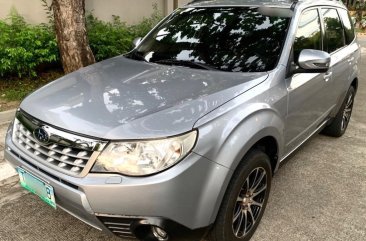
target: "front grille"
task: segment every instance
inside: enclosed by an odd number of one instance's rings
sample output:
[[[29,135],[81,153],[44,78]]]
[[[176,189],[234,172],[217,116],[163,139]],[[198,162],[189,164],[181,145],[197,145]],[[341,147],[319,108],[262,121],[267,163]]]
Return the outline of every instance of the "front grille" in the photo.
[[[30,131],[26,130],[26,129],[19,121],[15,124],[14,137],[15,144],[27,154],[43,162],[56,166],[64,171],[70,172],[75,175],[76,174],[80,174],[85,167],[93,152],[68,147],[64,147],[56,144],[45,145],[41,145],[35,140]]]
[[[19,111],[14,122],[13,133],[12,138],[15,145],[23,152],[29,156],[34,160],[39,162],[51,168],[71,176],[82,176],[88,172],[96,158],[99,154],[105,143],[92,140],[92,139],[80,137],[51,127],[32,119]],[[33,134],[33,130],[41,126],[49,132],[51,142],[45,144],[37,141]]]
[[[113,233],[117,236],[124,238],[132,239],[136,239],[136,236],[132,233],[131,229],[131,225],[134,220],[133,219],[116,217],[108,217],[98,216],[99,220]]]
[[[37,166],[27,160],[13,150],[10,151],[10,152],[17,157],[35,169],[41,172],[54,180],[66,185],[74,189],[78,190],[78,186],[75,185],[65,180],[55,176],[39,167],[40,166]]]

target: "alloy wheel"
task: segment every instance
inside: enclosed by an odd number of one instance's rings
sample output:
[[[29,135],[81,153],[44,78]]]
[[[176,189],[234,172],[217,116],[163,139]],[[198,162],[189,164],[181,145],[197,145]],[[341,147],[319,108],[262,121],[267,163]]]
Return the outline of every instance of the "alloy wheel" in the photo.
[[[267,191],[267,173],[265,169],[260,166],[252,171],[246,179],[241,189],[236,201],[233,213],[232,227],[234,234],[237,238],[243,238],[250,232],[257,220],[262,210],[264,204]]]
[[[342,123],[341,126],[342,130],[345,130],[347,127],[351,117],[353,105],[353,94],[351,93],[348,97],[343,113],[342,119]]]

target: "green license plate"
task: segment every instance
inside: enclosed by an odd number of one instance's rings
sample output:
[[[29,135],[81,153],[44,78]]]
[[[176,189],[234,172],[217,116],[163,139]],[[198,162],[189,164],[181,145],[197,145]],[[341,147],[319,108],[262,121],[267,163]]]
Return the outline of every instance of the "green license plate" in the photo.
[[[20,185],[27,190],[41,198],[43,201],[55,209],[56,209],[56,205],[54,192],[54,188],[51,186],[47,184],[39,178],[38,178],[19,167],[18,166],[17,170],[20,180]]]

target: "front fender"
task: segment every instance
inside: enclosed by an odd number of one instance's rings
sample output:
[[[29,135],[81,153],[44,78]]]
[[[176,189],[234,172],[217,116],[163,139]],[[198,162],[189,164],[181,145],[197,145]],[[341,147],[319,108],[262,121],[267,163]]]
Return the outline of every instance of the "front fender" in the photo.
[[[197,154],[201,155],[215,162],[234,171],[244,156],[253,146],[257,142],[263,138],[269,136],[274,138],[277,142],[278,156],[282,156],[284,143],[283,137],[284,125],[284,121],[277,112],[265,104],[256,104],[251,106],[244,111],[231,112],[227,115],[221,116],[220,118],[203,126],[199,127],[199,139],[194,150]],[[245,115],[244,113],[247,112],[251,114]],[[246,118],[239,118],[244,115]]]
[[[215,185],[221,185],[215,205],[215,208],[209,221],[214,222],[220,207],[228,185],[235,170],[247,152],[260,140],[265,137],[271,136],[276,140],[278,149],[278,155],[282,157],[283,151],[283,138],[284,122],[280,117],[278,113],[264,104],[256,104],[245,110],[251,113],[244,118],[240,118],[244,113],[239,111],[230,112],[231,114],[224,115],[214,121],[207,124],[199,128],[199,139],[195,148],[194,152],[232,170],[227,176],[223,183],[215,183]],[[278,162],[275,169],[278,170]]]

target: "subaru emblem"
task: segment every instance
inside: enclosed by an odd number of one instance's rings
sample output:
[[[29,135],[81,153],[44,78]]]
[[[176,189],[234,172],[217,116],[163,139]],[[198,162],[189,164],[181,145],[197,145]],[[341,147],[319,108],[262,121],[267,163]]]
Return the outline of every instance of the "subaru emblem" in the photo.
[[[43,144],[47,144],[49,141],[49,135],[46,130],[42,127],[38,127],[40,128],[36,128],[33,133],[34,136],[37,141]]]

